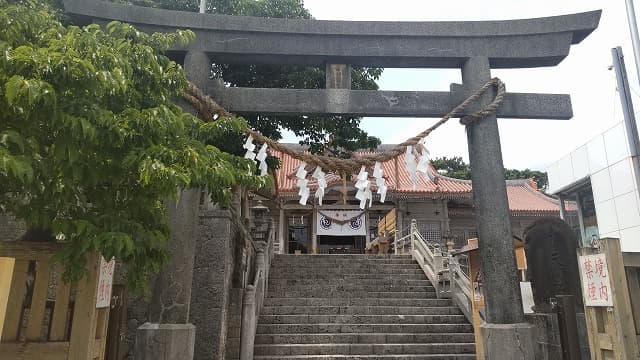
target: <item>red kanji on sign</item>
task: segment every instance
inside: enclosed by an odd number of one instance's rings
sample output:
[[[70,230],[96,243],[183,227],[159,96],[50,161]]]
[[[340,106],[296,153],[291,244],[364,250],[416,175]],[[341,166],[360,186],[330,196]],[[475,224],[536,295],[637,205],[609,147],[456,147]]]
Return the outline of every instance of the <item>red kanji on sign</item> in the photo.
[[[607,277],[606,271],[604,271],[604,262],[602,259],[598,258],[597,260],[596,258],[595,268],[596,266],[596,271],[602,278]]]
[[[590,300],[597,300],[596,293],[596,288],[595,283],[591,282],[590,282],[588,286],[588,290],[587,295]]]
[[[590,259],[586,259],[584,262],[584,272],[585,276],[589,279],[592,279],[593,277],[593,269],[592,264]]]
[[[608,301],[609,299],[609,293],[608,286],[604,284],[601,284],[599,291],[600,300]]]

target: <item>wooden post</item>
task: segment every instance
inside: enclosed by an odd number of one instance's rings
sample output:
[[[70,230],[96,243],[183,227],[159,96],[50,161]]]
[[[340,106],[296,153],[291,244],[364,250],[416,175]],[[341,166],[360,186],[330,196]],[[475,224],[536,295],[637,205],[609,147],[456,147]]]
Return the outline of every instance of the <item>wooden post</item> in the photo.
[[[583,290],[583,296],[585,300],[585,314],[589,336],[589,343],[592,360],[625,359],[639,359],[638,344],[629,295],[629,291],[627,282],[619,239],[606,238],[599,241],[599,248],[580,248],[578,252],[580,256],[599,254],[605,254],[607,262],[608,275],[611,287],[609,293],[613,301],[613,307],[603,307],[587,306],[587,293]],[[581,276],[583,276],[582,268],[583,264],[579,264],[581,268]]]
[[[58,264],[56,267],[56,290],[55,305],[53,314],[49,339],[51,341],[64,341],[66,338],[66,325],[69,307],[69,298],[71,289],[71,285],[63,280],[64,267]]]
[[[640,272],[640,267],[626,267],[626,272],[630,296],[630,300],[636,332],[637,339],[639,348],[640,348]]]
[[[97,316],[96,302],[97,298],[97,292],[100,257],[96,255],[89,257],[88,266],[88,275],[78,283],[74,311],[69,348],[69,359],[92,359],[93,355],[96,336]]]
[[[317,254],[318,241],[317,238],[318,238],[317,231],[317,213],[318,209],[316,204],[315,203],[312,212],[312,222],[311,226],[312,232],[312,237],[311,254]]]
[[[560,327],[560,335],[563,353],[563,359],[570,360],[581,360],[581,355],[578,337],[578,332],[576,316],[575,301],[575,297],[572,295],[558,295],[558,320]]]
[[[29,319],[25,335],[27,341],[41,341],[41,332],[44,318],[50,274],[50,265],[48,257],[44,257],[36,260],[36,271],[32,299],[30,306]]]
[[[7,307],[9,299],[15,259],[9,258],[0,257],[0,342],[2,339],[3,327],[6,314]]]
[[[3,331],[1,338],[3,342],[12,341],[18,341],[19,329],[22,316],[23,307],[22,306],[27,288],[26,283],[27,275],[29,264],[29,260],[16,260],[14,266],[13,273],[9,295],[7,309],[11,309],[7,313],[4,320]]]
[[[470,288],[472,311],[475,344],[476,350],[476,358],[479,360],[484,360],[484,351],[482,337],[480,327],[483,321],[480,313],[484,311],[485,307],[484,298],[482,291],[481,282],[478,287],[475,287],[475,280],[478,276],[481,270],[481,261],[479,252],[476,250],[468,253],[468,260],[470,284]],[[477,239],[471,239],[469,242],[477,241]]]

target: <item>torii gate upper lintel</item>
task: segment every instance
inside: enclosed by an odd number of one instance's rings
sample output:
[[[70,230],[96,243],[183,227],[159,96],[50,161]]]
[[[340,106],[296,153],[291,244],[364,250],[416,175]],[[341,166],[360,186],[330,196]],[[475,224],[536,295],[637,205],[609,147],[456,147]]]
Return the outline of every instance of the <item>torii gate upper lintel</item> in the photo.
[[[180,12],[120,5],[92,0],[64,0],[66,12],[77,18],[99,23],[114,19],[131,23],[143,31],[172,31],[177,28],[188,28],[196,33],[197,39],[186,48],[174,49],[185,54],[185,70],[190,80],[203,89],[228,110],[237,113],[324,114],[370,116],[441,117],[472,92],[490,80],[492,68],[525,68],[557,65],[568,55],[571,45],[579,43],[598,27],[601,11],[523,20],[452,22],[368,22],[254,18]],[[573,117],[569,95],[508,93],[498,113],[466,126],[472,172],[474,202],[483,268],[487,324],[483,326],[484,350],[487,359],[534,359],[535,332],[533,326],[525,324],[514,254],[509,210],[504,176],[497,117],[520,118],[567,119]],[[327,89],[273,89],[225,88],[208,79],[211,62],[230,63],[253,63],[310,64],[327,66]],[[382,91],[358,91],[350,89],[350,65],[387,67],[438,68],[461,68],[463,85],[452,85],[451,92]],[[491,93],[486,95],[473,111],[491,101]]]

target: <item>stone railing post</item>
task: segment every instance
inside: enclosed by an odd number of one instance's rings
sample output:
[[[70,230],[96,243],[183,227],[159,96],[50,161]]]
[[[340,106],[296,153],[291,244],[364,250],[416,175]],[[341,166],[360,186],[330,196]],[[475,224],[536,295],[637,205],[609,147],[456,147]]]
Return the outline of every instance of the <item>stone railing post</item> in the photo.
[[[411,250],[412,253],[415,249],[415,243],[416,239],[415,238],[415,234],[417,230],[417,221],[414,219],[411,220],[410,230]]]
[[[256,288],[252,285],[248,285],[245,290],[242,303],[242,317],[241,328],[240,351],[240,360],[253,360],[254,345],[256,325]]]
[[[256,251],[256,265],[255,267],[256,271],[256,275],[259,276],[258,282],[259,283],[255,284],[256,288],[256,304],[259,310],[262,306],[262,300],[264,293],[266,285],[266,258],[265,260],[266,252],[266,243],[262,242],[259,246]]]
[[[398,231],[397,228],[394,232],[394,247],[395,255],[399,255],[398,237]]]
[[[436,275],[441,271],[443,270],[443,257],[442,253],[439,248],[434,248],[433,255],[433,262],[432,267],[433,265],[434,272]]]

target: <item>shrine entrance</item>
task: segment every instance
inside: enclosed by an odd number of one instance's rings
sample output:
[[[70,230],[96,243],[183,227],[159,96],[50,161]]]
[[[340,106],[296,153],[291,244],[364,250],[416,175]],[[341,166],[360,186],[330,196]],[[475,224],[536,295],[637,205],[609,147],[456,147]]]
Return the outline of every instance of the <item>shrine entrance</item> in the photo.
[[[366,241],[365,236],[332,236],[327,235],[318,237],[318,254],[364,254],[364,245]]]

